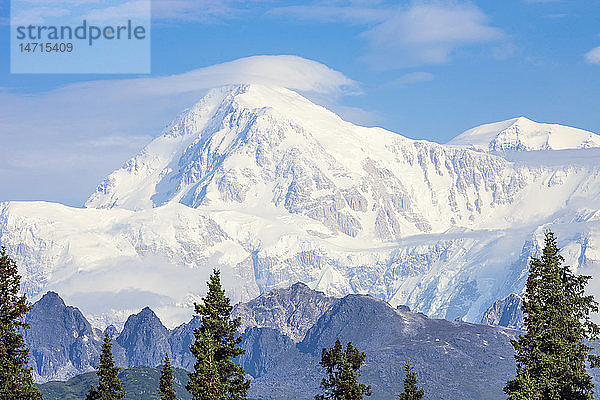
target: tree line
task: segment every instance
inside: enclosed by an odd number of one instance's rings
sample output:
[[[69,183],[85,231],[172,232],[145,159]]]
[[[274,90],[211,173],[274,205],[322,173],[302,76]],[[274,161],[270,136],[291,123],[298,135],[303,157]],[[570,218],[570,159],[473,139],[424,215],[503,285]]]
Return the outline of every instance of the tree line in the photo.
[[[590,319],[590,314],[598,311],[598,304],[593,297],[585,293],[585,287],[591,277],[573,273],[560,254],[555,235],[549,231],[545,233],[545,243],[541,258],[531,258],[522,309],[524,314],[525,333],[511,342],[515,350],[516,376],[503,387],[508,400],[592,400],[594,385],[585,365],[592,367],[600,366],[600,357],[591,353],[592,349],[588,343],[599,338],[600,328]],[[235,364],[234,359],[246,352],[240,345],[243,338],[237,333],[241,320],[230,316],[233,308],[221,285],[220,271],[214,270],[208,281],[208,292],[200,303],[195,303],[195,312],[201,317],[201,326],[194,331],[195,340],[189,349],[196,359],[186,387],[194,400],[245,400],[251,383],[247,378],[243,367]],[[19,295],[20,283],[17,266],[2,247],[0,256],[0,400],[37,400],[43,397],[33,384],[31,368],[27,368],[28,352],[22,333],[27,326],[23,319],[29,308],[25,295]],[[320,362],[325,374],[320,386],[321,392],[315,396],[315,400],[359,400],[372,395],[372,386],[359,382],[360,369],[367,356],[349,342],[344,346],[338,337],[331,348],[323,348]],[[106,332],[97,373],[99,380],[98,387],[91,385],[85,400],[121,400],[126,394],[118,377],[119,368],[115,366],[112,353],[112,339]],[[409,360],[405,360],[405,375],[402,392],[395,396],[401,400],[422,400],[426,392],[419,385],[414,367]],[[161,400],[177,400],[173,385],[174,377],[168,354],[165,354],[158,390]]]

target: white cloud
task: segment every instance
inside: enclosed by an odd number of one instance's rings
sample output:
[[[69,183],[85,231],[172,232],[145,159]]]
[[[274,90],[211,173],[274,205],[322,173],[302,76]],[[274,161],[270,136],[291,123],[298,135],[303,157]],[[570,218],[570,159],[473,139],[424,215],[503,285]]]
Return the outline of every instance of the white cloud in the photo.
[[[208,88],[237,83],[252,83],[282,86],[299,91],[327,103],[332,103],[341,95],[358,93],[357,84],[339,72],[317,62],[294,56],[255,56],[224,63],[180,74],[160,77],[94,81],[72,84],[47,92],[35,94],[19,94],[0,89],[0,154],[0,169],[3,173],[0,201],[11,199],[42,199],[81,204],[102,178],[134,154],[182,110],[199,100]]]
[[[378,69],[389,69],[422,65],[441,64],[449,62],[453,51],[461,46],[485,43],[499,40],[504,36],[501,30],[488,25],[486,15],[478,8],[469,4],[449,4],[434,3],[430,4],[417,4],[405,10],[400,10],[387,20],[362,34],[369,42],[369,48],[365,60]]]
[[[600,46],[599,46],[587,52],[584,56],[585,61],[590,64],[593,64],[600,65]]]

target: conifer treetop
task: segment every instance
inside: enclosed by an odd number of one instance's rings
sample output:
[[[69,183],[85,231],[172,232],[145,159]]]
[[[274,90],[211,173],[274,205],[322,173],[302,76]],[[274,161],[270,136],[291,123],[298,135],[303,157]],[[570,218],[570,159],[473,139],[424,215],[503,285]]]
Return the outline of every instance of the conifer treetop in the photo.
[[[233,308],[221,285],[220,272],[215,269],[208,282],[208,292],[200,303],[195,304],[195,310],[201,319],[201,326],[195,330],[195,341],[189,349],[196,358],[194,371],[188,374],[189,378],[186,388],[192,395],[194,400],[246,400],[250,383],[245,377],[245,372],[242,366],[237,366],[232,360],[246,351],[239,346],[243,338],[236,332],[241,323],[240,318],[232,319],[231,314]]]
[[[424,390],[417,386],[417,377],[412,365],[410,361],[406,359],[404,366],[405,371],[404,386],[404,391],[398,395],[399,400],[421,400],[424,395]]]
[[[366,354],[362,353],[348,341],[345,352],[338,337],[334,345],[331,349],[323,348],[320,364],[326,371],[327,377],[322,379],[321,386],[323,393],[315,396],[315,400],[361,400],[365,396],[371,396],[371,387],[358,382],[360,368],[366,358]]]
[[[26,367],[29,360],[29,351],[25,344],[22,332],[30,326],[22,320],[30,309],[25,295],[19,295],[21,277],[18,273],[18,267],[15,261],[7,255],[5,247],[0,247],[0,399],[38,400],[42,398],[41,393],[33,386],[32,369]]]
[[[118,378],[119,368],[115,366],[112,351],[112,340],[107,331],[105,334],[100,357],[100,365],[97,373],[99,380],[99,384],[97,390],[101,400],[119,400],[125,397],[126,392],[124,390],[120,379]]]
[[[174,381],[173,371],[168,354],[169,353],[165,353],[165,357],[161,373],[159,384],[159,394],[161,400],[177,400],[176,392],[173,386],[173,379]]]
[[[598,311],[598,304],[592,296],[585,295],[585,286],[592,277],[574,274],[569,266],[563,265],[564,259],[560,254],[556,238],[552,231],[546,231],[545,236],[545,243],[541,258],[534,257],[530,260],[526,291],[522,306],[526,333],[511,342],[516,352],[515,358],[517,363],[516,378],[508,382],[504,389],[510,400],[535,399],[555,399],[588,400],[593,398],[593,382],[586,369],[587,361],[593,367],[599,366],[600,357],[591,353],[592,348],[585,343],[598,340],[600,329],[590,318],[590,314]]]

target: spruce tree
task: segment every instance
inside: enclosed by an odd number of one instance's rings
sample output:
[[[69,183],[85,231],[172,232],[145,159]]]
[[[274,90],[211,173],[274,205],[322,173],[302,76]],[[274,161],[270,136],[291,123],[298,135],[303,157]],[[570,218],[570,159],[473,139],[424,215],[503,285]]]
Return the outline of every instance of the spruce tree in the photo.
[[[202,303],[195,304],[195,311],[201,318],[201,326],[195,330],[195,340],[190,349],[196,360],[193,372],[188,374],[189,378],[186,388],[192,395],[194,400],[219,400],[223,399],[240,400],[246,399],[250,383],[245,377],[244,367],[234,365],[233,359],[246,351],[238,346],[242,339],[236,332],[241,323],[239,318],[231,319],[231,313],[233,309],[221,286],[220,273],[216,268],[210,277],[207,295],[202,299]]]
[[[97,373],[99,380],[99,384],[97,388],[91,386],[86,399],[93,400],[97,399],[104,400],[119,400],[123,398],[126,393],[123,388],[122,384],[118,377],[119,368],[115,366],[112,353],[112,339],[106,331],[100,357],[100,365]]]
[[[526,286],[526,294],[522,304],[526,334],[512,341],[516,354],[517,369],[516,378],[508,382],[504,389],[510,400],[564,400],[585,400],[593,398],[593,381],[586,370],[586,360],[592,368],[598,365],[600,357],[590,354],[591,349],[586,342],[598,339],[600,329],[590,318],[590,313],[598,311],[598,303],[590,296],[585,295],[585,286],[591,277],[573,274],[568,266],[563,265],[564,258],[560,255],[555,235],[549,231],[545,233],[545,244],[541,259],[532,258],[529,267],[529,274]]]
[[[173,372],[168,355],[166,352],[163,366],[161,370],[161,375],[159,383],[159,394],[161,400],[177,400],[176,392],[173,386],[173,378],[174,380]]]
[[[0,250],[0,400],[19,400],[42,399],[41,393],[33,385],[32,373],[31,368],[26,367],[29,360],[29,351],[24,342],[23,331],[29,327],[23,320],[30,307],[27,303],[25,295],[19,295],[20,285],[20,278],[16,262],[7,255],[4,246]]]
[[[404,391],[398,395],[400,400],[422,400],[425,391],[417,386],[417,379],[416,374],[413,369],[412,365],[407,359],[404,366],[405,370],[404,387]]]
[[[327,399],[338,400],[361,400],[365,396],[371,396],[371,387],[359,382],[358,384],[359,370],[365,359],[366,355],[362,353],[350,343],[349,341],[344,352],[339,338],[337,338],[334,346],[330,349],[323,348],[320,364],[326,371],[327,377],[323,379],[320,387],[325,393],[315,396],[315,400],[323,400]]]
[[[86,396],[85,400],[101,400],[100,396],[97,390],[94,386],[95,385],[91,385]]]

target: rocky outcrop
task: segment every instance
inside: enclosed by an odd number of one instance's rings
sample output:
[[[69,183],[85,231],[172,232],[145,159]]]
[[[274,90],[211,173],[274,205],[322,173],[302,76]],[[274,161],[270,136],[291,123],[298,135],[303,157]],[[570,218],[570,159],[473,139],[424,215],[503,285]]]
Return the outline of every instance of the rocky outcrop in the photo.
[[[48,292],[32,306],[26,317],[26,321],[31,327],[25,331],[25,342],[30,348],[30,360],[29,365],[32,369],[35,381],[64,380],[78,374],[92,370],[97,366],[102,342],[102,335],[100,331],[93,328],[84,316],[77,308],[66,305],[56,292]]]
[[[242,336],[243,338],[241,345],[245,350],[245,354],[242,355],[235,361],[244,367],[246,373],[256,379],[276,369],[282,358],[291,357],[297,357],[299,353],[295,343],[288,337],[277,330],[269,328],[248,327]]]
[[[195,339],[194,331],[201,326],[201,320],[198,316],[194,316],[190,322],[182,324],[174,329],[169,336],[169,343],[171,347],[172,360],[172,364],[188,370],[192,369],[196,361],[194,357],[189,350],[191,345],[194,343]]]
[[[249,302],[236,305],[232,314],[241,319],[240,332],[244,332],[249,327],[270,328],[277,330],[296,342],[301,342],[306,333],[335,301],[335,298],[327,296],[321,292],[312,290],[306,285],[302,283],[297,283],[288,288],[272,290]]]

